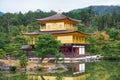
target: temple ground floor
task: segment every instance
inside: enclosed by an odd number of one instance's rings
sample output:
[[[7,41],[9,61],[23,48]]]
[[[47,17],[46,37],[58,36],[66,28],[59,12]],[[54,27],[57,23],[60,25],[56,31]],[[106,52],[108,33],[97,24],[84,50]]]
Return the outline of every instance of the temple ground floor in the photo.
[[[85,55],[85,45],[80,45],[76,44],[78,45],[74,44],[66,44],[62,45],[60,50],[62,54],[63,53],[66,57],[74,57],[81,56]]]
[[[63,55],[64,54],[65,57],[78,57],[85,56],[85,45],[83,44],[63,44],[60,49],[60,51]],[[31,52],[34,51],[35,47],[34,45],[23,45],[21,49],[22,51],[23,49],[24,53],[26,53],[28,57],[34,57],[35,55]],[[54,55],[52,55],[48,54],[48,57],[54,57]]]

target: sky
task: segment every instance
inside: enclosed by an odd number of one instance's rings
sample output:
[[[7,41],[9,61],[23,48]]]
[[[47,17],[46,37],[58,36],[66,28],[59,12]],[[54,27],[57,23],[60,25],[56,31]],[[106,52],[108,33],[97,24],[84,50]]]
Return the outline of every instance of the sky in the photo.
[[[5,13],[8,12],[15,13],[20,12],[24,13],[30,11],[28,10],[34,11],[38,9],[42,10],[43,11],[48,11],[52,10],[58,12],[56,11],[61,10],[63,12],[67,12],[74,9],[82,8],[94,5],[116,5],[120,6],[120,0],[0,0],[0,11]]]

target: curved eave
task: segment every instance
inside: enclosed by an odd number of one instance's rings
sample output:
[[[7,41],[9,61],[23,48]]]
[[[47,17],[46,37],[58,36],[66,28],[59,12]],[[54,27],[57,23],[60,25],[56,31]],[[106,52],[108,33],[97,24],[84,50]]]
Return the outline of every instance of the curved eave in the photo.
[[[64,19],[51,20],[38,20],[40,19],[36,20],[37,22],[42,24],[55,22],[63,22],[73,24],[78,24],[82,22],[79,20],[72,19],[68,18],[64,18]]]
[[[61,43],[64,44],[68,44],[71,45],[69,44],[74,45],[89,45],[89,43]]]
[[[93,34],[91,33],[87,33],[76,31],[77,32],[82,34],[86,34],[84,35],[89,36]]]
[[[77,31],[65,30],[60,30],[56,31],[45,31],[37,32],[27,33],[23,33],[23,35],[33,36],[31,35],[35,36],[34,35],[47,34],[54,34],[52,35],[59,34],[68,34],[72,33],[77,34],[83,34],[87,36],[91,35],[93,35],[89,33],[85,33]]]
[[[85,36],[89,36],[93,34],[87,33],[86,33],[75,31],[70,31],[68,32],[57,33],[53,33],[54,35],[57,34],[55,35],[60,34],[68,34],[73,33],[84,34]]]
[[[31,35],[35,36],[33,35],[39,35],[41,33],[37,32],[39,33],[31,32],[33,33],[24,33],[21,35],[26,35],[30,36],[28,35],[33,36]]]

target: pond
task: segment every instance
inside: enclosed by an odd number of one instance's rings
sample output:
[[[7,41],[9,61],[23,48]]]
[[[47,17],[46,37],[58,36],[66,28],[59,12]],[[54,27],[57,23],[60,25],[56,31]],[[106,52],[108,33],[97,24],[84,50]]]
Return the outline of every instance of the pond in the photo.
[[[58,72],[60,71],[53,73],[47,73],[43,71],[32,73],[34,74],[28,74],[27,72],[27,74],[24,72],[17,72],[1,71],[0,74],[0,80],[120,80],[120,62],[116,61],[96,61],[98,62],[94,62],[80,63],[73,63],[61,64],[64,65],[67,69],[67,71],[63,72]]]

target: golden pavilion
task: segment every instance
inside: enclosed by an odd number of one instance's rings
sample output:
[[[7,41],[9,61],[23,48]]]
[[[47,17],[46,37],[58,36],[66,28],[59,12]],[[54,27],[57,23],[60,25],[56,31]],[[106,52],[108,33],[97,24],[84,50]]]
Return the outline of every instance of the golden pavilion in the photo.
[[[59,13],[56,14],[45,18],[40,19],[36,19],[37,22],[43,25],[40,26],[40,31],[38,32],[25,33],[23,34],[28,40],[29,45],[25,45],[21,47],[23,48],[20,49],[25,50],[29,50],[34,49],[34,46],[38,36],[42,34],[52,34],[55,38],[55,39],[60,41],[62,44],[60,51],[65,55],[69,55],[67,56],[73,55],[71,56],[80,55],[84,55],[85,53],[85,45],[88,44],[85,39],[85,37],[89,35],[90,34],[82,33],[83,32],[78,32],[76,27],[73,25],[78,24],[82,23],[81,22],[81,20],[77,20],[66,16],[59,12]]]

